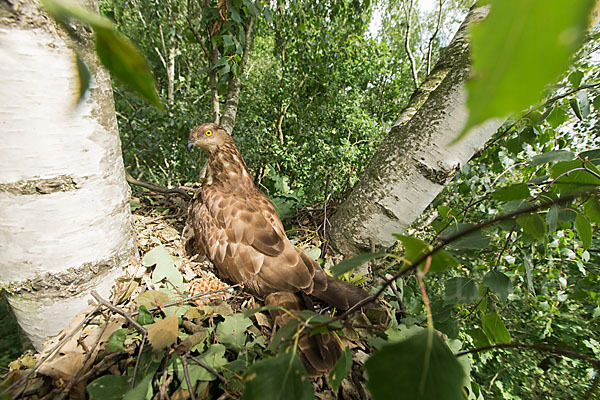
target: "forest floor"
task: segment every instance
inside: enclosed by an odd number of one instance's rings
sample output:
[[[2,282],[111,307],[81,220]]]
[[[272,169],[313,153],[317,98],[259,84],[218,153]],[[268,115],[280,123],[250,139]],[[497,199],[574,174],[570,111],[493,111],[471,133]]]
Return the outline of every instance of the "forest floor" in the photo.
[[[118,282],[110,299],[95,298],[100,304],[91,306],[78,315],[62,333],[45,345],[40,354],[29,350],[20,355],[18,328],[11,313],[1,313],[7,306],[0,303],[1,328],[0,367],[9,366],[11,372],[0,373],[0,390],[12,386],[10,394],[33,398],[86,398],[104,398],[121,390],[125,394],[131,387],[143,385],[153,398],[186,398],[190,395],[186,384],[189,374],[205,376],[195,382],[195,398],[239,398],[243,387],[243,373],[251,361],[273,353],[275,348],[270,348],[273,324],[268,312],[257,312],[247,316],[242,312],[262,306],[261,302],[238,287],[221,281],[211,263],[186,252],[181,233],[187,217],[187,202],[179,197],[142,192],[133,194],[131,204],[140,257],[131,261],[127,277]],[[341,383],[338,393],[332,391],[328,378],[324,376],[312,379],[317,398],[364,399],[362,364],[370,351],[365,341],[365,330],[357,329],[345,333],[344,344],[353,350],[354,368]],[[302,208],[293,221],[294,242],[314,258],[320,257],[322,243],[319,231],[324,223],[321,206]],[[213,368],[194,368],[181,362],[182,355],[200,358],[213,350],[219,352],[209,364]],[[219,361],[233,367],[218,373],[213,369],[220,367]],[[162,323],[175,316],[180,317],[171,328]],[[150,345],[143,351],[146,337]],[[103,390],[105,386],[111,387],[110,393]]]

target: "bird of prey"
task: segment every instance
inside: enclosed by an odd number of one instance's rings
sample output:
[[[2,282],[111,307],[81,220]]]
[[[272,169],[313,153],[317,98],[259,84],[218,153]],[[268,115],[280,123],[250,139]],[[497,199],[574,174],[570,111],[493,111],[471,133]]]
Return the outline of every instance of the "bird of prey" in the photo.
[[[287,237],[282,223],[271,201],[257,188],[233,139],[222,127],[213,123],[206,123],[193,129],[190,134],[188,148],[200,147],[209,155],[205,180],[192,201],[189,214],[196,244],[214,264],[221,275],[234,282],[243,284],[246,289],[272,304],[281,303],[295,309],[303,308],[297,295],[301,292],[314,296],[344,311],[369,295],[357,286],[332,278],[325,273],[320,265],[291,243]],[[320,349],[313,354],[317,359],[320,352],[325,362],[314,361],[318,365],[307,365],[307,349],[304,353],[308,372],[318,373],[331,368],[339,356],[340,348],[330,343],[331,337],[322,334],[319,345]]]

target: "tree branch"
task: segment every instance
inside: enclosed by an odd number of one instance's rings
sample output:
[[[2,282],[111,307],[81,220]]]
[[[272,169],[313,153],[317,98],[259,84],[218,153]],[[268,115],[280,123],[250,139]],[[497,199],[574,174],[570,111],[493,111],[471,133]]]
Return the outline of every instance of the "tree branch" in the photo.
[[[395,274],[391,278],[386,278],[381,288],[375,293],[363,299],[338,316],[326,322],[312,326],[312,331],[331,324],[336,321],[342,320],[359,309],[363,306],[374,301],[397,279],[413,271],[422,263],[449,244],[461,238],[487,227],[495,224],[504,220],[511,219],[518,216],[532,213],[544,209],[548,208],[556,204],[565,204],[577,198],[587,195],[600,193],[600,188],[595,190],[579,193],[562,197],[556,200],[541,203],[537,205],[528,207],[511,212],[470,227],[466,229],[441,240],[441,243],[406,267]]]
[[[417,89],[419,86],[415,60],[410,47],[410,38],[411,20],[413,8],[413,0],[410,0],[409,7],[407,11],[405,8],[406,16],[406,28],[404,44],[405,50],[409,59],[411,67],[411,71],[413,79],[414,88]],[[403,3],[404,6],[404,0]]]
[[[90,293],[93,298],[99,303],[116,313],[121,315],[130,323],[137,329],[145,335],[147,334],[147,330],[131,317],[131,315],[115,306],[104,299],[95,291],[93,289]]]
[[[432,54],[433,42],[437,36],[439,32],[441,23],[443,0],[439,0],[439,5],[438,16],[435,30],[430,39],[429,38],[427,57],[427,65],[426,72],[427,70],[427,75],[429,75],[431,71],[431,58]]]
[[[591,363],[596,368],[600,368],[600,360],[596,359],[593,355],[582,353],[569,349],[545,345],[516,343],[497,343],[497,344],[486,346],[460,352],[454,356],[459,357],[469,354],[479,353],[480,352],[493,349],[504,349],[508,348],[525,349],[529,349],[544,353],[549,353],[557,355],[565,356],[572,359],[577,359]]]

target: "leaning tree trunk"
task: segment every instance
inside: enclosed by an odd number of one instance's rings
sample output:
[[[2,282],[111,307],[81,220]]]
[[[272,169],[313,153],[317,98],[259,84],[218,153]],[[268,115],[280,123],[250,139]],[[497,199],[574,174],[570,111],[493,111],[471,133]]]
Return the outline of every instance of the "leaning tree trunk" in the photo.
[[[332,228],[329,239],[334,249],[342,253],[356,253],[374,248],[388,247],[396,241],[392,234],[402,232],[421,214],[451,178],[495,132],[501,123],[497,120],[487,122],[474,129],[463,139],[455,144],[451,144],[465,125],[467,118],[465,83],[470,71],[468,29],[470,24],[485,18],[489,7],[476,5],[471,10],[452,41],[427,79],[413,95],[408,105],[390,131],[347,200],[342,204],[332,219]]]
[[[73,316],[86,306],[92,289],[107,297],[114,282],[136,251],[129,204],[129,190],[126,183],[109,76],[100,66],[92,50],[83,50],[83,57],[92,70],[92,88],[83,102],[76,106],[79,86],[72,40],[50,20],[36,0],[14,0],[0,3],[0,122],[2,128],[2,144],[0,151],[0,282],[21,327],[36,348],[66,327]],[[87,32],[81,27],[75,27],[76,31]]]

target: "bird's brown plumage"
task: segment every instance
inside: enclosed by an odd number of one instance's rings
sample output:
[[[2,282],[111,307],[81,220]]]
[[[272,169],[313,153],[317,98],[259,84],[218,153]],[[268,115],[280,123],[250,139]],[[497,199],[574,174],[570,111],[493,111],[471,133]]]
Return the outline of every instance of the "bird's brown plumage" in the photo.
[[[254,184],[244,161],[231,136],[216,124],[207,123],[193,129],[190,135],[189,147],[201,147],[209,156],[205,181],[194,197],[190,214],[197,244],[225,277],[237,283],[243,283],[248,290],[263,298],[273,293],[280,292],[311,294],[341,309],[347,309],[368,295],[365,291],[351,284],[334,279],[326,275],[320,265],[291,243],[286,236],[283,226],[272,203]]]

